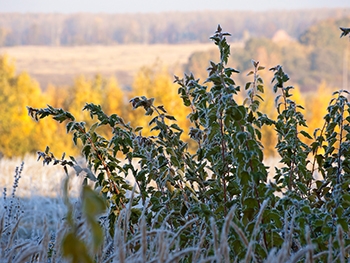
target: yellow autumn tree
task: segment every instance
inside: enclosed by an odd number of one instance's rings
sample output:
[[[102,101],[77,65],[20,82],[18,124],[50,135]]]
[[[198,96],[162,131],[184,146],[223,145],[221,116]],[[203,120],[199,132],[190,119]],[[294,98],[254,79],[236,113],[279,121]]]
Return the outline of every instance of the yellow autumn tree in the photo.
[[[90,80],[83,75],[76,77],[73,85],[68,90],[69,95],[64,106],[64,108],[73,114],[77,120],[86,122],[91,125],[93,121],[91,121],[88,112],[81,111],[86,103],[92,103],[100,105],[102,102],[102,90],[103,80],[101,75],[96,75],[94,79]]]
[[[122,117],[125,116],[126,112],[127,112],[125,100],[127,99],[123,90],[116,79],[117,78],[111,77],[106,82],[103,86],[102,101],[102,105],[104,112],[108,115],[115,114],[113,113],[117,114]]]
[[[315,92],[308,94],[307,99],[306,110],[306,114],[305,116],[307,120],[308,126],[308,133],[312,136],[316,128],[320,128],[321,129],[324,123],[324,117],[327,113],[327,108],[332,98],[332,93],[334,90],[328,86],[327,86],[326,82],[322,82],[319,86]]]
[[[27,153],[39,151],[47,141],[50,136],[50,127],[46,125],[34,123],[28,115],[27,112],[26,106],[30,105],[34,107],[42,107],[46,105],[45,100],[38,83],[34,80],[26,73],[21,73],[16,76],[14,63],[8,56],[2,56],[0,59],[0,104],[2,109],[0,121],[0,150],[1,154],[7,157],[18,156],[22,156]]]
[[[93,103],[101,105],[106,114],[118,113],[118,115],[122,115],[124,108],[124,100],[125,100],[123,92],[115,78],[105,79],[100,75],[96,75],[94,79],[89,79],[84,76],[80,76],[75,79],[74,85],[68,88],[64,87],[58,87],[51,85],[48,86],[44,94],[44,98],[45,103],[56,108],[62,108],[71,112],[76,117],[77,121],[83,121],[90,125],[96,121],[91,119],[87,112],[81,111],[86,103]],[[45,127],[41,127],[39,122],[37,134],[45,134],[47,135],[37,139],[37,140],[41,146],[40,150],[45,149],[46,145],[49,145],[52,152],[58,155],[64,152],[69,155],[75,155],[79,153],[79,148],[74,145],[70,136],[67,136],[65,126],[51,119],[47,119],[45,122]],[[101,127],[100,132],[104,133],[105,129]]]
[[[126,114],[127,110],[125,106],[126,102],[125,103],[126,98],[123,89],[119,85],[117,81],[114,77],[107,79],[99,80],[100,82],[102,92],[101,96],[102,96],[101,100],[102,100],[101,104],[100,104],[104,112],[108,115],[116,114],[124,119]],[[105,137],[109,137],[113,136],[110,129],[104,126],[99,127],[100,133],[104,135]],[[128,122],[128,120],[125,121]]]
[[[124,93],[117,81],[114,77],[108,79],[104,78],[98,73],[94,78],[90,79],[83,75],[76,78],[73,85],[68,90],[68,96],[66,102],[62,106],[69,111],[79,120],[83,120],[89,123],[91,122],[88,114],[82,110],[86,103],[93,103],[99,105],[101,105],[106,114],[110,114],[115,113],[122,115],[124,108]]]
[[[264,153],[266,157],[272,157],[276,155],[276,151],[275,147],[277,143],[277,139],[275,130],[274,130],[273,126],[265,126],[267,125],[263,126],[261,131],[262,133],[262,143],[264,147]],[[277,111],[275,105],[275,98],[276,94],[273,91],[271,87],[265,87],[264,93],[263,96],[264,101],[262,101],[258,110],[266,114],[270,118],[274,120],[277,118]]]
[[[274,157],[277,153],[275,148],[277,143],[277,136],[273,126],[268,126],[264,125],[262,129],[262,143],[264,146],[264,153],[266,157]],[[265,87],[264,94],[263,96],[264,100],[260,105],[259,110],[267,115],[270,119],[276,120],[278,114],[275,103],[275,99],[278,94],[275,94],[272,89],[272,87]],[[296,87],[292,91],[293,96],[289,99],[294,100],[297,105],[305,106],[305,99],[298,86],[294,86]],[[297,109],[305,115],[306,111],[301,109]],[[283,108],[280,109],[283,110]]]
[[[66,106],[67,102],[69,99],[69,89],[65,87],[53,86],[55,85],[49,84],[46,89],[44,93],[44,95],[48,98],[49,102],[49,106],[50,105],[56,108],[63,108]]]
[[[49,145],[52,152],[56,154],[65,153],[68,155],[75,155],[78,153],[78,149],[74,145],[72,140],[70,136],[67,136],[65,126],[52,119],[48,119],[44,122],[51,127],[49,131],[51,135],[49,141],[47,141],[47,145]],[[57,87],[49,84],[44,94],[48,104],[56,108],[65,108],[68,100],[69,100],[69,92],[67,88],[63,87]]]
[[[169,115],[175,116],[178,125],[184,129],[184,139],[188,138],[188,132],[190,123],[186,116],[189,114],[189,109],[184,106],[182,100],[178,94],[178,85],[174,84],[172,79],[166,69],[157,64],[151,67],[145,67],[141,68],[137,75],[136,75],[132,86],[132,90],[129,94],[129,99],[138,96],[145,96],[148,98],[155,98],[155,105],[163,105]],[[146,136],[151,134],[149,129],[145,129],[152,117],[148,117],[144,116],[145,113],[143,109],[139,108],[130,112],[129,111],[128,119],[134,127],[140,126],[143,127],[142,134]]]
[[[125,102],[126,98],[123,90],[118,83],[118,81],[113,77],[108,78],[104,78],[99,74],[92,79],[87,79],[82,76],[76,79],[75,83],[70,94],[71,99],[68,107],[70,111],[77,119],[86,121],[90,124],[90,116],[86,113],[81,111],[86,103],[93,103],[101,106],[105,113],[108,115],[115,113],[122,116],[126,112],[125,107]]]

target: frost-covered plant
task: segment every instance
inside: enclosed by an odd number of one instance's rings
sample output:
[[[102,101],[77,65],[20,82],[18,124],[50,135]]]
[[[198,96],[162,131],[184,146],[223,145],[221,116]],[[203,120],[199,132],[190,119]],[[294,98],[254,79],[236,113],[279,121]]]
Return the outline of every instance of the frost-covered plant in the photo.
[[[7,189],[4,188],[0,220],[0,262],[13,262],[17,263],[22,262],[48,262],[49,252],[48,254],[50,238],[49,233],[45,226],[43,226],[40,237],[32,235],[25,234],[23,230],[23,222],[26,221],[25,216],[26,210],[21,203],[20,199],[16,197],[16,191],[19,186],[19,181],[22,174],[24,164],[23,162],[20,166],[15,168],[14,181],[12,188],[12,192],[10,196],[7,196]]]
[[[81,142],[82,151],[89,168],[81,168],[73,157],[57,159],[48,149],[38,155],[44,162],[62,165],[67,173],[69,165],[79,174],[85,174],[84,186],[90,181],[94,182],[96,191],[108,205],[108,238],[114,238],[111,247],[111,260],[116,257],[122,262],[129,258],[141,262],[154,261],[165,262],[173,260],[185,262],[202,261],[231,262],[235,260],[279,262],[296,262],[304,256],[309,263],[314,260],[329,261],[348,258],[350,239],[348,235],[350,196],[348,192],[350,173],[349,167],[350,161],[350,106],[346,90],[338,91],[329,105],[324,127],[311,136],[301,129],[306,125],[302,112],[303,107],[293,101],[292,86],[285,86],[289,78],[280,65],[274,67],[273,90],[279,93],[276,98],[277,120],[272,120],[258,110],[266,87],[258,72],[264,69],[258,61],[253,61],[252,80],[245,85],[247,98],[242,105],[237,101],[237,94],[242,92],[233,79],[232,74],[240,72],[227,66],[230,50],[226,37],[230,35],[219,26],[211,38],[220,51],[218,63],[210,61],[209,76],[203,84],[191,74],[175,78],[183,104],[191,109],[189,119],[192,124],[189,135],[197,145],[195,152],[190,151],[187,143],[180,139],[183,131],[162,105],[156,105],[154,99],[141,96],[131,99],[133,108],[144,108],[145,114],[153,117],[149,123],[154,135],[146,137],[142,135],[142,127],[133,128],[116,114],[106,115],[100,106],[88,103],[84,107],[97,122],[90,127],[79,121],[69,112],[49,106],[43,109],[28,108],[29,114],[37,120],[50,116],[60,122],[66,122],[67,132],[71,132],[75,143]],[[276,168],[275,182],[268,182],[268,169],[264,163],[261,127],[265,125],[273,125],[278,135],[277,150],[281,158],[282,168]],[[101,126],[110,128],[110,137],[101,135],[98,131]],[[130,173],[136,182],[135,189],[125,179]],[[315,141],[309,146],[303,141],[304,136]],[[315,179],[315,173],[322,174],[321,178]],[[70,227],[74,230],[75,224],[73,220]],[[133,188],[136,193],[128,194]],[[87,211],[86,216],[95,213]],[[71,239],[77,238],[72,232]]]

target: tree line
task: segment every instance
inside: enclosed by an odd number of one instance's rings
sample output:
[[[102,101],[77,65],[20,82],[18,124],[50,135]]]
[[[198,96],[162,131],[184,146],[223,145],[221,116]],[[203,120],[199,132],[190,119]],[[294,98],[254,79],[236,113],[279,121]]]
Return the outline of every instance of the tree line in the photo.
[[[63,126],[51,119],[44,122],[34,123],[27,114],[26,106],[44,107],[50,105],[56,108],[61,108],[70,112],[76,117],[91,126],[94,122],[87,112],[81,111],[86,102],[100,105],[105,113],[109,115],[116,113],[124,119],[129,121],[133,127],[144,127],[142,131],[143,136],[153,135],[147,124],[152,120],[151,116],[145,117],[143,109],[132,110],[132,106],[129,101],[134,97],[143,95],[149,98],[155,98],[157,104],[164,105],[170,115],[175,116],[177,123],[184,129],[183,138],[190,146],[193,141],[189,139],[190,123],[187,117],[190,113],[189,109],[181,103],[181,98],[178,93],[178,87],[166,69],[161,64],[141,68],[134,78],[133,83],[130,90],[123,89],[115,78],[105,78],[100,75],[90,78],[83,76],[77,76],[73,84],[67,88],[50,85],[44,92],[35,80],[25,72],[16,74],[14,62],[7,56],[0,56],[0,103],[2,110],[2,116],[0,120],[0,156],[10,157],[21,156],[43,150],[48,145],[52,145],[51,150],[58,154],[64,152],[68,154],[77,154],[78,152]],[[292,99],[299,104],[306,105],[305,116],[309,124],[306,130],[311,133],[322,124],[322,117],[326,114],[327,104],[331,97],[331,89],[325,82],[318,86],[316,93],[301,93],[297,86]],[[266,82],[264,99],[259,107],[272,118],[277,116],[272,89]],[[267,126],[262,129],[266,156],[274,156],[276,152],[275,147],[277,140],[274,130]],[[101,133],[107,137],[112,135],[102,129]],[[237,100],[243,100],[243,97],[237,97]],[[325,94],[321,98],[318,94]],[[266,77],[262,71],[261,76]]]
[[[49,250],[52,259],[63,257],[69,258],[74,262],[170,262],[302,262],[345,262],[349,260],[350,185],[350,116],[349,89],[332,92],[318,91],[324,95],[329,95],[331,99],[323,98],[318,104],[319,94],[301,105],[298,93],[293,87],[289,77],[280,65],[272,66],[273,77],[269,85],[260,73],[267,70],[259,61],[251,61],[250,80],[243,85],[246,94],[242,95],[243,89],[235,83],[234,76],[240,71],[227,65],[230,54],[230,46],[225,38],[231,34],[223,31],[220,24],[211,39],[218,46],[220,58],[211,62],[205,83],[191,75],[175,76],[178,92],[189,111],[190,136],[195,145],[192,150],[182,138],[185,128],[172,121],[176,118],[166,111],[170,105],[163,105],[153,98],[138,95],[130,101],[134,109],[142,109],[145,115],[152,118],[147,127],[152,126],[153,136],[142,135],[143,126],[133,127],[117,114],[107,115],[101,106],[87,101],[83,109],[96,121],[92,126],[63,109],[50,106],[43,108],[28,107],[28,114],[36,121],[49,117],[59,122],[66,122],[66,127],[75,142],[81,142],[81,152],[89,169],[83,169],[74,157],[56,159],[49,147],[37,153],[44,164],[61,165],[67,175],[70,166],[78,175],[86,171],[81,198],[82,206],[75,206],[68,200],[68,178],[63,191],[67,209],[66,224],[59,228],[62,239],[55,238],[51,247],[46,232],[35,247],[39,246],[38,255],[28,257],[48,260],[44,253]],[[164,83],[162,78],[148,69],[140,75],[141,84],[147,89],[149,84],[153,92],[159,79],[163,94],[172,94],[172,88]],[[316,130],[310,132],[304,114],[309,112],[303,104],[319,111],[324,109],[322,121]],[[264,151],[266,144],[275,146],[278,154],[275,160],[279,165],[266,166]],[[261,105],[265,101],[274,101],[275,117],[271,118]],[[277,141],[266,140],[263,127],[272,127]],[[101,133],[101,126],[110,131],[112,138]],[[350,35],[350,28],[342,28],[342,36]],[[130,175],[135,179],[132,184],[125,179]],[[91,181],[94,185],[94,191],[89,186]],[[75,220],[76,214],[83,215]]]
[[[26,112],[26,106],[43,107],[48,104],[58,108],[63,108],[88,123],[92,122],[88,114],[84,115],[81,111],[85,103],[93,103],[101,105],[106,114],[116,113],[125,119],[130,121],[134,127],[146,127],[150,119],[140,117],[144,114],[141,109],[133,111],[129,101],[136,96],[142,95],[155,98],[158,103],[164,105],[177,120],[180,125],[185,128],[184,136],[188,138],[189,128],[188,109],[182,106],[181,100],[178,94],[178,88],[168,70],[159,63],[141,68],[134,78],[132,84],[128,89],[122,88],[117,79],[113,78],[105,78],[100,75],[90,78],[83,76],[77,76],[73,84],[66,88],[50,85],[44,90],[27,72],[16,74],[15,65],[9,56],[0,56],[0,104],[3,110],[0,122],[0,154],[7,157],[24,155],[45,148],[47,144],[53,145],[52,152],[61,152],[74,153],[76,149],[70,140],[64,135],[66,131],[54,121],[45,123],[45,127],[31,122]],[[268,69],[280,61],[290,76],[294,78],[293,85],[297,88],[293,93],[293,98],[299,105],[306,105],[305,117],[308,121],[307,131],[311,134],[322,123],[322,118],[326,113],[327,105],[332,90],[341,88],[344,51],[350,45],[348,41],[337,41],[339,37],[338,25],[350,24],[350,18],[338,20],[326,20],[311,27],[303,33],[297,41],[289,42],[275,42],[266,38],[251,38],[242,49],[236,48],[231,49],[231,59],[228,65],[238,69],[242,73],[235,76],[235,81],[243,88],[249,77],[247,73],[251,70],[251,57]],[[203,82],[208,78],[208,72],[205,65],[209,65],[208,61],[216,59],[215,51],[193,53],[185,70],[192,73]],[[274,103],[272,89],[269,84],[265,83],[265,98],[259,107],[273,119],[277,114]],[[266,156],[273,156],[276,152],[274,147],[276,140],[275,132],[267,126],[262,129]],[[272,71],[261,71],[261,76],[265,79],[272,79]],[[150,135],[151,131],[146,128],[142,130],[143,135]],[[61,138],[53,143],[54,138]]]
[[[277,63],[283,65],[293,81],[297,85],[305,92],[314,92],[316,87],[324,81],[330,86],[340,88],[346,83],[346,79],[350,72],[349,61],[349,48],[350,42],[340,39],[339,26],[350,24],[350,16],[339,19],[327,19],[313,25],[306,29],[297,39],[291,40],[283,40],[278,41],[264,37],[259,37],[248,39],[243,47],[231,47],[231,59],[229,64],[243,72],[249,72],[251,65],[251,57],[269,67],[273,67]],[[213,50],[197,52],[193,53],[185,67],[186,73],[193,72],[197,77],[204,78],[207,74],[206,69],[202,67],[203,63],[209,65],[207,61],[214,60],[217,56],[217,50]],[[240,83],[244,83],[248,80],[243,73],[236,79]]]
[[[272,37],[278,30],[283,29],[293,38],[297,38],[310,26],[322,20],[329,18],[341,18],[349,14],[350,9],[319,9],[313,10],[278,11],[278,17],[275,11],[256,12],[248,11],[219,11],[153,13],[139,14],[89,14],[85,13],[73,14],[42,14],[0,13],[0,46],[31,45],[52,45],[56,46],[83,45],[102,45],[140,43],[144,44],[167,43],[171,44],[195,42],[207,42],[212,24],[222,24],[232,35],[231,41],[241,41],[250,37]]]

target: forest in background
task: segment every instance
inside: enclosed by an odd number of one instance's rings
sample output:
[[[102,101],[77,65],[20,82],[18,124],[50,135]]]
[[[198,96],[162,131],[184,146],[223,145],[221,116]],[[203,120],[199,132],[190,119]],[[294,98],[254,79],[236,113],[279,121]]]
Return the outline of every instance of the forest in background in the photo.
[[[283,33],[277,34],[272,38],[262,37],[254,37],[246,41],[244,47],[231,47],[231,58],[229,65],[243,72],[248,72],[251,67],[251,59],[259,61],[269,68],[273,67],[278,64],[282,65],[288,73],[293,81],[293,85],[298,85],[303,92],[315,92],[316,87],[324,81],[330,86],[340,89],[346,84],[346,80],[349,73],[349,61],[350,41],[343,41],[339,37],[339,27],[346,25],[350,25],[350,16],[339,19],[329,18],[311,26],[304,31],[295,39],[291,39]],[[203,66],[207,61],[214,60],[218,55],[216,49],[208,51],[195,52],[190,58],[184,69],[187,73],[192,72],[199,78],[204,79],[207,74],[206,70]],[[240,84],[246,82],[245,74],[241,74],[237,80]],[[269,78],[271,78],[271,72]]]
[[[2,108],[2,116],[0,120],[0,152],[2,156],[7,157],[22,156],[44,150],[46,146],[50,145],[51,151],[59,155],[64,152],[71,155],[79,155],[79,148],[75,147],[70,137],[66,133],[64,126],[52,120],[36,123],[28,117],[26,106],[44,107],[48,104],[56,108],[62,108],[72,113],[77,119],[91,125],[96,121],[90,118],[89,113],[81,111],[86,102],[101,105],[104,112],[108,115],[115,113],[122,117],[126,122],[130,122],[133,127],[147,127],[152,116],[144,116],[143,108],[134,110],[128,100],[142,95],[148,98],[154,98],[158,104],[164,105],[170,115],[175,116],[177,124],[184,129],[183,139],[190,144],[195,142],[189,138],[190,123],[187,117],[190,112],[188,108],[184,106],[178,93],[178,85],[174,84],[173,79],[165,68],[160,65],[156,65],[149,67],[143,67],[136,75],[130,90],[123,89],[115,78],[105,78],[100,75],[90,78],[82,76],[76,78],[74,84],[66,88],[50,85],[44,92],[32,77],[26,73],[15,74],[15,66],[7,56],[1,56],[0,61],[0,104]],[[316,92],[304,94],[297,87],[293,93],[293,99],[299,104],[305,106],[305,116],[308,122],[307,132],[312,134],[315,129],[321,127],[323,117],[326,113],[328,103],[332,96],[332,89],[324,81],[316,88]],[[277,114],[274,100],[275,96],[269,83],[271,79],[263,77],[266,82],[264,99],[259,108],[267,113],[270,118],[275,118]],[[274,130],[269,126],[262,128],[263,136],[262,141],[265,146],[264,150],[266,157],[273,157],[276,153],[275,147],[277,140]],[[141,131],[143,136],[154,135],[149,129],[145,128]],[[238,97],[237,100],[243,101],[244,97]],[[108,138],[112,134],[106,134]],[[103,126],[101,131],[104,135]]]
[[[0,46],[33,45],[51,45],[55,46],[86,45],[141,44],[151,44],[164,43],[168,44],[208,42],[208,38],[214,25],[221,24],[232,34],[231,42],[244,41],[251,37],[263,37],[270,38],[278,31],[282,29],[293,38],[297,38],[308,28],[318,22],[328,18],[339,19],[350,14],[350,9],[325,9],[257,12],[247,11],[223,11],[181,12],[134,14],[43,14],[0,13]]]
[[[35,79],[25,72],[17,73],[11,58],[5,55],[0,56],[0,104],[3,110],[0,122],[0,154],[7,157],[20,156],[42,150],[49,144],[53,152],[61,153],[76,154],[78,150],[74,148],[71,139],[65,135],[66,131],[54,121],[36,124],[27,117],[26,106],[43,107],[47,104],[70,111],[74,115],[82,121],[92,124],[90,117],[80,112],[86,102],[100,104],[107,114],[118,113],[126,122],[130,121],[134,127],[147,125],[147,118],[140,118],[143,114],[142,110],[133,111],[129,101],[133,97],[143,95],[147,97],[154,97],[158,103],[164,105],[171,115],[175,116],[181,127],[185,128],[184,136],[188,139],[189,123],[186,117],[189,113],[188,109],[184,108],[178,95],[178,86],[173,83],[173,77],[169,70],[160,63],[146,66],[140,69],[133,78],[131,85],[127,89],[121,85],[117,79],[113,77],[107,78],[99,74],[92,78],[83,75],[77,76],[73,84],[64,88],[54,85],[42,88]],[[296,87],[293,98],[297,103],[306,107],[305,113],[309,126],[306,130],[311,134],[320,126],[333,90],[342,87],[344,77],[348,72],[348,61],[344,59],[344,51],[348,50],[349,41],[337,41],[339,34],[338,27],[350,24],[350,18],[344,18],[337,20],[332,18],[320,22],[307,28],[295,39],[285,38],[250,37],[242,48],[232,46],[230,64],[240,70],[241,74],[236,75],[235,79],[239,85],[246,82],[248,73],[251,68],[251,59],[258,61],[267,68],[281,64],[292,78],[293,83]],[[207,76],[208,61],[215,58],[215,51],[193,53],[185,67],[187,72],[191,72],[204,83]],[[266,70],[260,73],[265,81],[265,100],[261,105],[262,111],[267,112],[272,119],[276,116],[273,93],[269,83],[272,77],[271,71]],[[263,142],[266,146],[265,151],[267,157],[272,156],[276,153],[274,147],[276,140],[274,132],[266,127],[264,131]],[[151,135],[150,131],[144,128],[143,135]],[[212,25],[206,28],[211,29]]]
[[[43,90],[29,74],[16,72],[14,64],[8,56],[0,56],[0,103],[2,110],[0,121],[0,144],[7,141],[3,155],[27,153],[38,147],[44,149],[42,142],[50,146],[37,154],[44,165],[64,168],[66,178],[60,194],[43,202],[42,193],[28,175],[23,163],[14,170],[12,189],[4,187],[1,205],[0,262],[68,262],[72,263],[151,262],[332,262],[347,262],[350,254],[349,222],[350,208],[350,115],[349,90],[331,91],[325,82],[318,86],[317,93],[302,94],[297,87],[294,91],[289,77],[279,65],[268,70],[275,72],[271,81],[263,62],[251,61],[251,71],[239,74],[248,76],[250,81],[240,88],[235,84],[237,69],[227,67],[231,47],[226,40],[229,35],[219,25],[211,39],[220,49],[220,62],[210,61],[209,75],[204,84],[192,75],[173,79],[162,65],[158,64],[142,68],[137,74],[130,90],[121,89],[116,79],[107,79],[98,74],[92,79],[83,76],[77,77],[74,84],[65,89],[53,85]],[[68,137],[79,143],[84,161],[77,161],[73,156],[56,158],[61,152],[69,150]],[[179,105],[185,105],[190,112],[192,148],[181,137],[184,129],[187,135],[188,125],[182,123],[186,114]],[[36,169],[29,174],[36,177],[44,177],[49,184],[41,184],[40,188],[56,190],[51,175]],[[22,199],[17,196],[18,182],[23,176],[30,181],[20,182],[31,189],[31,197]],[[79,178],[80,194],[71,196],[70,177]],[[133,108],[142,108],[152,118],[150,122],[126,105],[130,97]],[[266,161],[271,146],[279,152],[271,167]],[[149,137],[150,131],[142,128],[149,123],[156,135]],[[171,122],[174,118],[168,108],[176,114],[179,126]],[[109,112],[117,113],[134,126],[141,125],[134,129],[117,115]],[[350,35],[350,28],[342,28],[342,36]],[[59,109],[49,107],[37,109],[47,102]],[[56,127],[65,125],[69,135]],[[184,103],[177,102],[179,90]],[[8,167],[8,158],[0,161]],[[313,133],[313,126],[322,128]],[[41,120],[46,117],[57,122]],[[273,129],[273,137],[266,128]],[[142,94],[157,99],[146,99]],[[134,180],[129,182],[129,174]],[[62,148],[49,148],[58,145]]]

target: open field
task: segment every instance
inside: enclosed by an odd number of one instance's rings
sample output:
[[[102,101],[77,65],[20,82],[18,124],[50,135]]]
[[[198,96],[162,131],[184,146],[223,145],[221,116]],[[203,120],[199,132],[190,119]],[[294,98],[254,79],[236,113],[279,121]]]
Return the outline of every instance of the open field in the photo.
[[[151,65],[158,60],[164,65],[174,70],[185,63],[193,52],[198,51],[204,51],[215,47],[212,43],[208,42],[208,44],[191,44],[169,45],[164,44],[154,45],[126,45],[104,46],[83,46],[65,47],[43,46],[28,46],[0,47],[0,54],[6,54],[15,59],[17,72],[26,71],[36,79],[40,83],[42,88],[46,88],[49,83],[56,85],[70,85],[75,76],[82,74],[89,76],[99,73],[105,76],[116,76],[120,84],[124,86],[131,85],[133,76],[141,67],[147,65]]]
[[[23,158],[4,158],[0,159],[0,192],[5,188],[7,189],[7,196],[11,195],[15,179],[16,167],[19,169],[23,161],[23,170],[19,174],[20,176],[15,194],[17,197],[24,198],[31,198],[40,196],[43,197],[54,198],[61,197],[62,191],[62,184],[66,176],[66,175],[62,167],[58,165],[47,165],[43,166],[42,161],[43,160],[37,161],[37,156],[31,155],[27,155]],[[78,196],[84,178],[83,175],[77,177],[73,168],[69,168],[70,180],[70,194],[73,196]],[[279,166],[277,158],[269,158],[264,161],[266,166],[270,167],[270,172],[269,179],[272,180],[275,171],[273,167]],[[126,179],[132,186],[134,183],[134,179],[130,173]],[[85,161],[82,161],[81,166],[84,166]]]
[[[43,166],[42,161],[37,161],[37,157],[33,155],[28,155],[23,158],[12,158],[10,159],[4,158],[0,160],[0,188],[2,192],[5,187],[7,190],[7,195],[10,196],[12,192],[16,174],[20,175],[18,182],[18,188],[16,189],[15,196],[22,198],[29,198],[41,196],[43,197],[56,198],[61,196],[62,183],[66,175],[62,167],[60,166],[47,165]],[[78,195],[83,178],[75,176],[74,171],[69,171],[73,173],[70,177],[70,185],[71,192],[74,196]],[[19,172],[22,162],[24,163],[23,170]],[[18,172],[16,172],[16,167],[18,168]]]
[[[93,251],[90,241],[93,237],[91,229],[83,212],[81,200],[74,198],[70,198],[71,208],[67,207],[59,196],[39,196],[33,192],[47,192],[48,183],[57,184],[62,174],[57,167],[51,166],[42,168],[34,156],[27,156],[23,159],[25,164],[22,172],[13,172],[21,159],[0,159],[1,179],[7,178],[8,193],[7,198],[0,198],[1,224],[0,237],[0,262],[11,262],[18,263],[31,262],[64,263],[73,262],[63,256],[63,250],[67,243],[65,238],[73,232],[77,237],[75,241],[83,242],[84,246],[88,246],[88,251]],[[191,255],[193,262],[236,262],[238,257],[235,253],[230,254],[229,238],[236,230],[246,241],[248,247],[253,247],[253,243],[258,243],[253,239],[249,241],[241,229],[234,223],[233,214],[236,210],[235,205],[224,219],[224,227],[219,230],[213,222],[211,231],[215,234],[199,228],[201,239],[190,243],[182,250],[174,250],[172,244],[177,249],[181,237],[180,233],[190,227],[196,230],[195,225],[197,218],[188,221],[180,230],[174,231],[164,223],[159,227],[154,224],[146,225],[145,217],[141,216],[140,223],[136,225],[134,238],[130,239],[124,233],[125,227],[129,222],[132,206],[127,204],[119,216],[127,221],[118,220],[115,225],[116,229],[112,237],[108,231],[108,223],[104,213],[98,219],[102,226],[103,240],[98,248],[98,252],[90,254],[97,258],[96,262],[106,263],[119,262],[183,262],[179,260]],[[315,262],[319,259],[330,258],[329,262],[344,262],[348,257],[349,245],[341,251],[335,246],[318,253],[314,251],[316,246],[311,243],[310,236],[307,236],[308,240],[298,251],[294,251],[294,233],[298,234],[298,229],[294,230],[293,221],[289,223],[286,212],[284,222],[284,229],[290,230],[280,245],[275,245],[266,255],[265,261],[254,261],[275,263],[286,262],[301,262],[309,258],[313,259],[305,262]],[[11,198],[11,179],[14,173],[22,176],[16,189],[20,198]],[[247,248],[246,258],[256,258],[256,250]],[[346,242],[345,233],[341,232],[335,239],[342,244]],[[269,201],[265,200],[258,215],[262,215]],[[259,224],[262,216],[258,216],[259,223],[254,225],[253,232],[261,230]],[[75,242],[69,242],[73,252],[79,247]],[[70,208],[73,224],[66,219]],[[20,191],[28,188],[36,189],[25,193]],[[268,160],[267,165],[273,164],[277,160]],[[136,243],[142,249],[134,249]],[[76,180],[73,184],[79,184]],[[338,232],[342,231],[338,226]],[[74,226],[73,231],[70,224]],[[37,188],[35,184],[40,184]],[[340,256],[343,260],[339,261]]]

